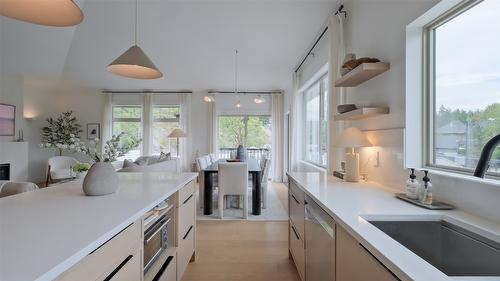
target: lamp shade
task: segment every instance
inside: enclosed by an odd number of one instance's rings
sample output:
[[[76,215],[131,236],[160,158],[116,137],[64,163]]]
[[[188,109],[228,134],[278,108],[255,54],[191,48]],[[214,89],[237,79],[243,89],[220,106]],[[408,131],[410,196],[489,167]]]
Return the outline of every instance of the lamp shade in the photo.
[[[339,135],[335,144],[335,146],[340,147],[354,148],[355,147],[363,147],[370,146],[372,145],[368,139],[363,132],[361,132],[358,128],[350,127],[352,128],[347,128]]]
[[[187,135],[182,129],[178,128],[174,129],[168,136],[168,137],[173,138],[182,138],[187,137]]]
[[[164,75],[161,72],[153,63],[139,46],[134,45],[125,52],[106,67],[112,73],[121,76],[138,79],[155,79],[160,78]]]
[[[27,22],[37,24],[51,26],[71,26],[79,24],[83,20],[84,16],[80,8],[71,0],[0,0],[0,15]]]

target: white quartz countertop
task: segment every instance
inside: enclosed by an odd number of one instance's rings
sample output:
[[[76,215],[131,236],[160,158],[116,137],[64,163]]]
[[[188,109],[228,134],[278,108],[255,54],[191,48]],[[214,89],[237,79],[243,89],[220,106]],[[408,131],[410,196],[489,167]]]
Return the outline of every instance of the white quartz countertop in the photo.
[[[361,243],[387,267],[402,280],[438,281],[443,280],[500,280],[494,277],[472,278],[465,277],[451,278],[443,273],[380,230],[368,222],[368,220],[438,220],[443,219],[482,235],[494,241],[500,242],[500,225],[463,212],[459,210],[443,211],[436,211],[424,209],[398,199],[393,196],[396,191],[380,185],[368,182],[352,183],[344,182],[331,176],[326,176],[319,173],[289,173],[289,175],[306,193],[310,197],[335,219],[337,224],[343,227]]]
[[[176,174],[158,173],[119,173],[119,187],[116,193],[110,195],[94,197],[84,196],[81,180],[8,197],[0,198],[0,281],[11,281],[51,280],[78,262],[96,248],[111,238],[127,226],[135,221],[163,200],[173,194],[190,181],[196,178],[197,174],[191,173]]]

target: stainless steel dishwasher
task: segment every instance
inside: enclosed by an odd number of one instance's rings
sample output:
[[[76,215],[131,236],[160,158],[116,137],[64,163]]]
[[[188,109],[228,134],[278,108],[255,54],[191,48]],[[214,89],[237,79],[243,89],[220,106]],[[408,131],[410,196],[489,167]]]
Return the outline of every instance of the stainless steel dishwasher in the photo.
[[[306,281],[335,281],[335,223],[332,217],[329,215],[318,205],[310,198],[306,196],[305,245],[305,260],[306,264],[305,273],[305,277]]]

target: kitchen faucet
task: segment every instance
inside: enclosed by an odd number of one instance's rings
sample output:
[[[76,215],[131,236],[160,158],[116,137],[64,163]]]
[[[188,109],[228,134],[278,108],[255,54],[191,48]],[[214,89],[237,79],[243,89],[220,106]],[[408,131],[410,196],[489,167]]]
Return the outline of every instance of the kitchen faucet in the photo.
[[[493,152],[498,145],[500,145],[500,133],[489,140],[484,146],[479,159],[478,163],[474,172],[474,176],[477,177],[484,178],[484,176],[489,166],[489,162],[493,153]]]

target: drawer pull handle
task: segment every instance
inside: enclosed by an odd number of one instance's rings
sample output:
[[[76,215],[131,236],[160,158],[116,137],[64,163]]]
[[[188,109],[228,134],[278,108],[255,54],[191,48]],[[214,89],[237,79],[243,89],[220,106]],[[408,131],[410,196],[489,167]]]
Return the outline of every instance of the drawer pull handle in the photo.
[[[104,281],[108,281],[112,279],[126,264],[129,260],[133,258],[133,255],[130,255],[122,261],[108,276],[104,279]]]
[[[162,276],[165,271],[173,259],[173,256],[169,256],[162,266],[158,272],[152,280],[152,281],[156,281],[160,280],[163,276]]]
[[[300,203],[292,193],[291,196],[294,200],[296,203],[300,205]]]
[[[183,204],[186,204],[193,196],[193,194],[192,194],[185,200],[184,200]]]
[[[193,228],[193,226],[190,226],[190,227],[185,235],[184,234],[183,240],[185,240],[189,234],[190,232]]]
[[[293,231],[295,236],[296,236],[297,240],[301,240],[300,239],[293,225],[291,227]]]

